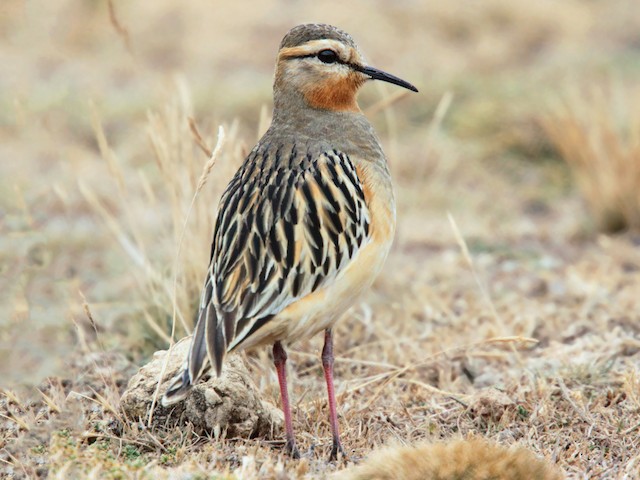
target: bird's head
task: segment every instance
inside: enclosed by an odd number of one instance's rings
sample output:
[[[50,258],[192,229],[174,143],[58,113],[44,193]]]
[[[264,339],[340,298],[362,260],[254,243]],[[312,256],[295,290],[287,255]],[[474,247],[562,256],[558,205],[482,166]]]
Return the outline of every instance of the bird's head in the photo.
[[[392,83],[416,92],[418,91],[413,85],[397,77],[365,64],[357,46],[350,35],[330,25],[316,24],[306,24],[294,27],[285,36],[281,42],[277,60],[274,87],[276,103],[281,96],[285,100],[290,95],[302,96],[308,106],[319,109],[339,111],[360,111],[356,102],[356,95],[360,87],[368,80],[374,79]]]

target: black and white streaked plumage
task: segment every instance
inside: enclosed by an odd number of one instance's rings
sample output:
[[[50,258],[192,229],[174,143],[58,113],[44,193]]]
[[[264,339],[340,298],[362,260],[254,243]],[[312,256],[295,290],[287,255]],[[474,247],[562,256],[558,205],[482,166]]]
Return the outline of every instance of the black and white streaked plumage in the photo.
[[[335,150],[318,153],[295,144],[285,153],[281,147],[260,144],[250,155],[230,183],[221,199],[213,240],[211,260],[200,304],[200,310],[188,361],[188,378],[178,378],[176,385],[180,390],[185,380],[192,385],[201,375],[210,357],[219,376],[225,354],[240,346],[249,347],[265,341],[259,330],[287,306],[333,281],[343,268],[369,240],[370,219],[362,186],[353,164],[345,154]],[[165,397],[170,398],[173,391],[171,387]]]
[[[283,40],[278,58],[274,87],[274,114],[272,124],[228,185],[219,204],[210,260],[191,346],[184,370],[173,382],[163,397],[163,405],[169,405],[184,398],[211,364],[219,376],[226,354],[234,350],[273,343],[285,414],[288,450],[297,455],[292,431],[284,366],[286,358],[281,342],[290,343],[326,330],[323,361],[329,394],[333,435],[332,458],[341,450],[333,390],[331,325],[372,282],[386,258],[395,231],[395,201],[386,159],[373,129],[355,103],[355,94],[367,78],[381,79],[415,90],[410,84],[364,64],[352,38],[334,27],[323,25],[303,25],[293,29]]]

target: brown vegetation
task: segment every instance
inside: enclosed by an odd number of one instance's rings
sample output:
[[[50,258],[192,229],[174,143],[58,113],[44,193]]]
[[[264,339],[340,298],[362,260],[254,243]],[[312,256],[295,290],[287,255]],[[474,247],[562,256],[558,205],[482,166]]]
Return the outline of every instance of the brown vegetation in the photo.
[[[616,232],[627,229],[640,230],[640,89],[636,86],[624,86],[616,82],[606,86],[594,85],[568,92],[563,102],[551,108],[541,119],[541,124],[553,144],[572,169],[577,183],[599,228],[606,232]]]
[[[400,446],[390,447],[374,453],[363,465],[346,471],[338,477],[347,480],[423,480],[427,479],[466,480],[561,480],[564,476],[558,471],[523,448],[508,449],[477,438],[471,438],[444,443],[423,443],[413,446]]]
[[[529,450],[561,468],[568,478],[632,478],[640,476],[640,239],[633,229],[615,237],[594,232],[591,222],[609,227],[610,201],[629,227],[637,226],[637,122],[628,85],[638,84],[640,14],[632,0],[581,1],[393,2],[255,2],[249,10],[243,2],[85,1],[32,2],[8,0],[0,6],[0,61],[9,66],[0,77],[0,375],[0,476],[86,478],[321,478],[349,467],[387,444],[445,441],[470,435]],[[278,431],[247,440],[169,423],[154,427],[123,415],[120,396],[137,369],[170,343],[174,318],[176,340],[190,330],[208,257],[216,203],[230,176],[267,125],[276,46],[289,27],[307,20],[335,23],[354,35],[371,64],[414,82],[421,92],[409,101],[376,84],[365,86],[360,104],[376,126],[389,158],[398,194],[398,234],[387,265],[371,291],[335,328],[336,378],[344,445],[351,459],[334,465],[325,462],[331,445],[319,355],[321,338],[304,341],[290,349],[290,378],[296,432],[307,457],[297,463],[283,456]],[[251,376],[262,399],[278,406],[278,388],[267,349],[245,355]],[[608,82],[614,86],[599,97],[589,92]],[[214,155],[221,125],[225,135]]]

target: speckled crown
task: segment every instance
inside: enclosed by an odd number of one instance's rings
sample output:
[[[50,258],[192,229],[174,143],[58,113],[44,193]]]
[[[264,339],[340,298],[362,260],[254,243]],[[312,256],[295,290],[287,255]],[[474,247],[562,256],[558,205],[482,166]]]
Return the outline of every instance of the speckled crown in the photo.
[[[337,40],[354,48],[358,48],[357,47],[352,37],[347,33],[331,25],[325,24],[302,24],[291,29],[284,37],[280,45],[280,49],[285,48],[298,46],[312,40],[329,39]]]

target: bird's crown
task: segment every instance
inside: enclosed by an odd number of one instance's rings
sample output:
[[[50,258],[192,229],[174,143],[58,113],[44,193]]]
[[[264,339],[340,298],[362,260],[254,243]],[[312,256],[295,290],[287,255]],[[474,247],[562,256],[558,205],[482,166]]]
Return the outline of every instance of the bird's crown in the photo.
[[[353,48],[357,49],[355,42],[349,34],[331,25],[325,24],[302,24],[291,29],[285,36],[281,42],[279,49],[299,46],[313,40],[321,40],[325,39],[336,40]]]

